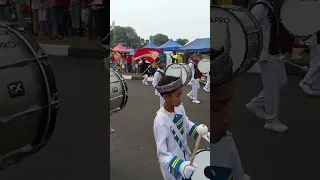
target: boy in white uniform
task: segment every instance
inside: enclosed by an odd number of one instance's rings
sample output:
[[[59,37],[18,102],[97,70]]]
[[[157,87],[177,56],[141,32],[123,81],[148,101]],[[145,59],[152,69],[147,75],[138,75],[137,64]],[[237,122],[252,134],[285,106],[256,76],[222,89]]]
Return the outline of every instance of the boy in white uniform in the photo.
[[[157,85],[162,76],[164,76],[164,70],[165,66],[164,61],[165,60],[157,58],[156,60],[158,68],[155,73],[154,75],[154,79],[152,83],[153,87],[156,88],[156,85]],[[160,100],[160,108],[162,107],[164,103],[164,99],[163,98],[160,94],[161,93],[158,93],[157,89],[155,89],[155,95],[159,96]]]
[[[186,95],[194,101],[191,102],[198,104],[201,102],[197,99],[198,88],[198,85],[199,81],[198,83],[197,72],[197,65],[196,63],[198,62],[198,58],[195,56],[197,55],[193,55],[190,57],[190,61],[189,66],[192,72],[192,77],[190,83],[191,81],[192,90]]]
[[[196,140],[198,136],[197,127],[193,122],[192,123],[186,115],[183,105],[181,103],[182,88],[183,84],[182,79],[170,76],[163,76],[156,87],[158,91],[163,97],[165,101],[164,105],[158,111],[154,121],[154,134],[157,150],[157,154],[159,161],[161,170],[164,180],[185,180],[190,179],[197,167],[194,163],[191,167],[189,158],[191,154],[187,144],[187,138],[186,134],[188,134]],[[202,137],[209,142],[210,133]]]

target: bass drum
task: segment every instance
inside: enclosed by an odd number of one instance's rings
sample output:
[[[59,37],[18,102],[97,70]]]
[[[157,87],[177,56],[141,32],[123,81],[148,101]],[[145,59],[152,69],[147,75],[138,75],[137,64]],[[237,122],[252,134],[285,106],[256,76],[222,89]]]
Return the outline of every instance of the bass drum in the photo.
[[[201,59],[198,63],[197,68],[198,66],[198,69],[201,73],[206,74],[210,72],[210,59]]]
[[[232,67],[234,76],[238,76],[246,72],[253,67],[253,65],[257,62],[259,57],[261,53],[263,40],[262,31],[258,23],[252,14],[246,9],[242,7],[236,6],[218,6],[212,5],[210,11],[211,11],[211,15],[210,19],[212,27],[213,27],[210,33],[211,42],[210,46],[217,51],[221,48],[225,41],[226,24],[229,24],[230,36],[231,45],[230,54],[232,61]],[[216,66],[223,66],[227,63],[223,62]]]
[[[116,113],[117,112],[121,110],[126,106],[128,99],[128,88],[125,79],[118,73],[112,69],[110,69],[110,114]]]
[[[42,148],[49,140],[54,130],[59,103],[58,98],[58,92],[56,86],[55,79],[50,64],[44,52],[36,42],[23,32],[4,23],[0,23],[0,103],[0,169],[4,169],[9,165],[23,159],[25,157],[33,154]]]
[[[192,74],[191,70],[188,65],[184,63],[179,63],[181,64],[172,64],[168,66],[165,72],[165,74],[166,76],[181,77],[184,85],[188,84],[191,80],[192,78]]]
[[[281,21],[285,28],[294,35],[297,36],[308,36],[312,35],[316,33],[320,30],[320,25],[319,21],[320,13],[319,8],[320,10],[320,1],[314,0],[284,0],[282,3],[280,10],[280,15]]]

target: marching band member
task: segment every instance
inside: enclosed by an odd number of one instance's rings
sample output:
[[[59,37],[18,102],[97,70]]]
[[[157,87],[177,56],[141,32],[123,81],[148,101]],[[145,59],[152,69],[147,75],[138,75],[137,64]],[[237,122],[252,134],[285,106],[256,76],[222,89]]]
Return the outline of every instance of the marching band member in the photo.
[[[230,56],[231,43],[230,42],[230,32],[227,24],[225,43],[220,50],[211,49],[211,57],[214,61],[211,61],[211,69],[210,74],[213,81],[211,82],[210,111],[210,124],[212,132],[210,138],[211,145],[210,146],[211,157],[210,170],[206,176],[211,179],[228,180],[226,179],[241,180],[250,180],[251,178],[246,174],[244,172],[239,154],[234,140],[231,133],[228,131],[229,113],[229,103],[233,96],[232,89],[233,74],[232,65],[232,60]],[[211,174],[213,170],[214,174]]]
[[[210,92],[210,73],[207,73],[206,75],[207,81],[204,87],[203,86],[204,91],[209,92]]]
[[[261,69],[261,76],[263,87],[263,89],[258,96],[253,98],[250,102],[246,104],[246,107],[253,112],[260,118],[265,120],[264,128],[278,132],[285,132],[289,128],[278,120],[279,104],[279,94],[280,88],[286,85],[287,79],[284,62],[280,60],[279,48],[279,44],[277,40],[279,35],[277,30],[279,25],[277,17],[275,10],[276,11],[273,0],[268,1],[266,0],[258,0],[253,6],[251,12],[255,17],[263,31],[263,46],[259,62]]]
[[[142,59],[141,68],[141,72],[143,76],[142,84],[147,85],[148,85],[148,82],[147,82],[149,74],[148,70],[150,67],[151,66],[150,63],[149,63],[144,59]]]
[[[306,93],[313,96],[320,96],[320,34],[316,35],[314,35],[311,39],[301,43],[307,45],[310,49],[310,67],[306,75],[303,80],[299,83],[299,85],[305,93]]]
[[[158,58],[156,60],[158,68],[156,71],[154,75],[154,79],[152,83],[153,87],[156,88],[156,86],[161,78],[163,76],[164,76],[165,63],[163,62],[166,60]],[[160,109],[163,106],[164,102],[164,100],[162,96],[158,93],[157,89],[155,89],[155,95],[159,96],[160,100]]]
[[[163,107],[160,108],[154,120],[154,124],[153,128],[157,151],[157,156],[159,160],[161,170],[164,180],[186,180],[190,178],[197,167],[196,163],[191,166],[189,160],[191,153],[187,143],[187,134],[196,139],[198,138],[197,127],[194,123],[190,121],[186,114],[185,110],[181,102],[182,89],[183,83],[181,78],[169,76],[163,76],[160,80],[156,88],[163,98],[165,102]],[[210,143],[210,132],[207,135],[201,136]]]
[[[198,104],[201,102],[197,99],[198,89],[198,87],[199,83],[197,74],[198,70],[197,69],[197,65],[198,59],[196,55],[192,55],[190,58],[190,61],[189,66],[192,72],[192,77],[190,83],[191,81],[192,90],[186,95],[194,101],[191,102]]]

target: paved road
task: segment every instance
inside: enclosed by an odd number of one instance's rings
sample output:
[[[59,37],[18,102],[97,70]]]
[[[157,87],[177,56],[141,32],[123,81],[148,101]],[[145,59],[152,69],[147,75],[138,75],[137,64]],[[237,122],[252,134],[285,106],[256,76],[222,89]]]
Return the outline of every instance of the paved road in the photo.
[[[38,153],[17,164],[12,166],[0,173],[0,180],[18,180],[23,179],[46,180],[68,180],[109,179],[108,172],[109,167],[111,172],[111,180],[129,179],[140,180],[161,179],[160,172],[155,153],[155,146],[152,131],[153,118],[158,107],[159,102],[152,88],[141,85],[140,81],[128,81],[129,93],[129,100],[125,109],[111,117],[111,124],[117,133],[110,135],[109,130],[108,94],[109,90],[107,79],[109,73],[103,68],[103,64],[100,60],[60,57],[51,57],[52,65],[60,92],[61,104],[56,129],[52,138],[47,146]],[[320,123],[318,119],[320,103],[319,98],[311,98],[303,94],[297,85],[298,78],[290,78],[287,86],[283,92],[281,100],[281,111],[280,120],[289,125],[289,132],[282,134],[278,134],[266,131],[262,128],[263,123],[244,108],[244,104],[260,91],[261,83],[258,75],[247,74],[241,77],[235,82],[235,97],[232,103],[232,114],[230,126],[236,140],[245,171],[255,179],[260,180],[315,179],[319,165],[318,128]],[[201,91],[200,95],[201,105],[196,105],[191,103],[189,99],[185,97],[184,101],[189,117],[197,123],[209,124],[209,101],[208,94]],[[204,142],[202,148],[209,147]],[[185,92],[189,91],[189,86],[185,88]],[[110,145],[108,140],[110,136]]]
[[[290,78],[287,85],[281,95],[280,120],[289,127],[289,131],[283,134],[279,134],[267,131],[263,129],[263,122],[259,120],[245,108],[244,104],[250,100],[252,96],[258,94],[261,87],[260,76],[252,74],[246,74],[235,81],[235,96],[232,105],[232,114],[230,126],[232,132],[236,140],[240,153],[245,171],[249,173],[253,179],[262,180],[283,180],[318,179],[317,171],[320,167],[319,163],[320,155],[320,150],[318,134],[320,123],[319,119],[320,109],[320,98],[313,98],[306,96],[298,86],[299,78]]]

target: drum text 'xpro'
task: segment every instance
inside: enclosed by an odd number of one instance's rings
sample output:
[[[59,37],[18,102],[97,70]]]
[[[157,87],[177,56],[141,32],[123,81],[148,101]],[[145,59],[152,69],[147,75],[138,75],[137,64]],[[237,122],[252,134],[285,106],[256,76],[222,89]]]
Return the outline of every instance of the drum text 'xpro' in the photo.
[[[16,44],[13,42],[10,41],[6,42],[0,42],[0,50],[6,50],[11,49],[16,47]]]

